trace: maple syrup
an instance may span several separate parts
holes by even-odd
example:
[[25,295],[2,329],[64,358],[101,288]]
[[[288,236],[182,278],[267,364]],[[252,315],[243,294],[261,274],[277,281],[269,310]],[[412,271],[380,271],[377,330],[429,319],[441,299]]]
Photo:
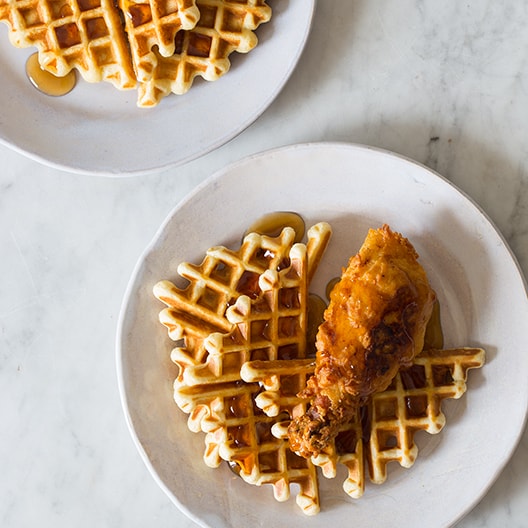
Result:
[[63,77],[58,77],[42,69],[38,60],[38,53],[34,53],[26,60],[26,71],[28,78],[34,87],[43,93],[50,96],[61,96],[70,92],[74,87],[76,83],[76,75],[74,71],[72,71]]
[[231,471],[237,476],[240,476],[241,469],[240,465],[235,462],[231,461],[226,461],[226,463]]
[[146,24],[152,20],[152,13],[149,4],[131,4],[128,8],[127,14],[130,18],[134,27],[137,27]]
[[346,430],[339,433],[338,434],[335,440],[335,446],[336,450],[339,455],[350,453],[354,453],[356,450],[358,439],[356,431],[352,430]]
[[281,232],[285,227],[289,227],[293,228],[296,234],[295,238],[295,242],[299,242],[303,239],[305,230],[305,224],[303,219],[299,214],[292,212],[279,211],[277,212],[269,213],[261,217],[248,228],[244,236],[252,232],[272,237],[279,236]]
[[255,272],[250,271],[246,270],[242,274],[239,280],[236,288],[238,293],[242,295],[246,295],[253,299],[257,298],[260,292],[260,288],[258,282],[259,278],[259,274]]
[[440,312],[440,306],[438,300],[434,304],[432,314],[426,328],[424,343],[424,350],[433,349],[442,349],[444,343]]
[[307,356],[311,357],[315,356],[316,350],[315,346],[318,329],[323,321],[323,315],[327,305],[325,301],[322,298],[315,294],[309,294],[308,298],[307,321],[307,340],[306,344],[307,350]]
[[187,52],[189,56],[205,58],[209,57],[210,52],[213,44],[213,40],[212,37],[206,35],[190,34],[189,38],[188,47],[188,52]]
[[339,277],[335,277],[328,282],[325,290],[325,294],[328,300],[330,300],[330,296],[332,291],[336,285],[340,282],[341,278]]

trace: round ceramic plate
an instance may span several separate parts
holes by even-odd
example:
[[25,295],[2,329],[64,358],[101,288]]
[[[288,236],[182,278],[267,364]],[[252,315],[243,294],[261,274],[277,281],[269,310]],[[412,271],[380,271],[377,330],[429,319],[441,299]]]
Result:
[[[510,457],[523,429],[528,403],[528,335],[528,301],[523,277],[506,243],[484,214],[449,182],[423,166],[389,153],[360,146],[324,143],[294,146],[256,155],[221,170],[174,209],[138,263],[123,304],[118,335],[118,374],[125,412],[140,453],[156,479],[172,500],[200,525],[216,527],[277,526],[321,528],[353,519],[354,527],[449,526],[469,511],[488,489]],[[333,237],[310,289],[319,294],[360,246],[369,228],[387,224],[411,239],[439,297],[446,347],[476,346],[486,348],[487,362],[483,368],[469,372],[468,391],[460,400],[446,400],[444,408],[448,423],[438,435],[418,435],[419,457],[410,470],[390,464],[388,480],[382,485],[367,484],[364,496],[356,501],[346,496],[341,488],[345,472],[330,480],[320,477],[321,513],[307,520],[293,500],[276,504],[270,486],[256,487],[246,484],[224,465],[217,469],[208,469],[202,461],[203,435],[188,431],[185,417],[172,401],[172,381],[177,373],[168,356],[173,345],[157,319],[162,306],[151,294],[156,281],[176,278],[176,266],[180,261],[200,262],[207,248],[219,244],[238,247],[243,232],[254,220],[268,212],[283,210],[300,212],[308,225],[327,220],[333,228]]]
[[256,29],[260,44],[248,54],[231,54],[231,71],[212,84],[197,78],[191,90],[183,96],[169,96],[153,109],[136,108],[136,90],[120,92],[108,83],[89,84],[81,80],[70,94],[56,98],[43,95],[31,85],[25,74],[25,61],[34,50],[15,49],[9,43],[5,24],[0,23],[0,70],[2,74],[2,88],[0,92],[0,141],[33,158],[53,166],[76,172],[118,175],[152,171],[184,163],[221,146],[249,126],[271,103],[285,84],[298,61],[308,36],[316,0],[271,0],[273,15],[271,21]]

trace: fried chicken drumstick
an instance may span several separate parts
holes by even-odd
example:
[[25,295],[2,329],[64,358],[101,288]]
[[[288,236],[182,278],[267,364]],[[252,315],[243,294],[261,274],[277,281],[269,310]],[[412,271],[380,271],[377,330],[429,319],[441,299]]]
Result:
[[419,256],[408,240],[385,225],[377,230],[371,229],[358,254],[351,258],[339,282],[332,291],[330,301],[317,335],[316,369],[301,396],[311,400],[306,413],[293,419],[288,430],[291,449],[306,458],[319,454],[337,434],[339,427],[350,421],[361,404],[373,393],[385,390],[401,366],[409,366],[423,347],[425,330],[435,302],[435,293],[431,288],[424,270],[417,260]]

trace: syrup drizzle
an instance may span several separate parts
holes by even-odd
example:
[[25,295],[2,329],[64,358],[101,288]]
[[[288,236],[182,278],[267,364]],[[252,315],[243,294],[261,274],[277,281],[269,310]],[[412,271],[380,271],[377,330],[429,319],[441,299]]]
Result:
[[31,54],[26,62],[26,73],[29,80],[34,87],[44,94],[55,97],[64,95],[70,92],[74,87],[76,83],[76,75],[74,71],[72,71],[63,77],[58,77],[42,69],[38,61],[38,53]]
[[330,300],[331,293],[335,286],[340,282],[341,278],[342,277],[334,277],[328,282],[325,290],[325,294],[327,299]]
[[244,235],[244,236],[251,232],[255,232],[261,235],[265,235],[273,237],[279,236],[283,228],[287,226],[293,228],[296,234],[295,242],[299,242],[303,239],[305,230],[305,224],[303,219],[298,213],[280,211],[270,213],[263,216],[250,226]]
[[440,306],[438,300],[434,303],[432,314],[426,328],[424,340],[424,350],[431,349],[442,349],[444,345],[443,330],[441,321]]
[[322,298],[315,294],[311,293],[308,298],[308,309],[307,318],[308,322],[307,329],[307,340],[306,344],[308,357],[315,357],[316,351],[316,338],[319,327],[323,322],[323,318],[324,312],[327,307],[327,303]]

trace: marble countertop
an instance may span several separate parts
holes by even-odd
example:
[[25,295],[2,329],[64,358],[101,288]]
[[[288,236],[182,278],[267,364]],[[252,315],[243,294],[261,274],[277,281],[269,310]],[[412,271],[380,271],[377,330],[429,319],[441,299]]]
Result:
[[[120,303],[137,258],[173,206],[213,172],[244,156],[277,146],[310,141],[347,141],[384,148],[417,160],[441,173],[478,203],[506,238],[526,275],[528,265],[528,4],[514,0],[451,2],[431,0],[319,0],[308,45],[292,77],[268,110],[236,139],[200,159],[169,171],[129,178],[110,178],[71,174],[44,166],[0,145],[0,414],[2,418],[0,499],[0,525],[7,527],[136,526],[189,528],[195,525],[177,510],[149,475],[127,431],[118,393],[114,346]],[[457,525],[462,528],[528,526],[528,436],[525,432],[512,458],[480,503]]]

